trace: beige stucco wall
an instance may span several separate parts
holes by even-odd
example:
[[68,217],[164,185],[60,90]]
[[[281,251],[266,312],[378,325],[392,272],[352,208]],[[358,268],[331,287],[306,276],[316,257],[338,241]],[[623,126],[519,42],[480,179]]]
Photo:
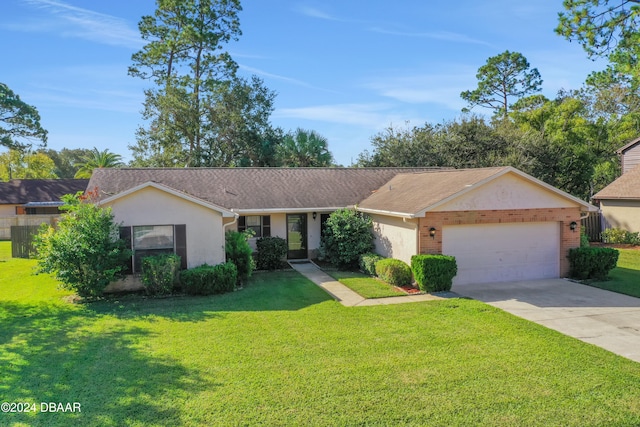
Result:
[[121,223],[126,226],[186,224],[187,258],[187,264],[189,268],[195,267],[207,263],[213,265],[225,262],[223,221],[221,213],[152,187],[146,187],[134,193],[115,200],[106,206],[112,207],[116,222]]
[[399,259],[409,264],[413,255],[417,254],[418,246],[418,227],[417,220],[407,220],[406,222],[401,218],[372,214],[373,225],[375,252],[383,256],[391,258]]
[[601,200],[600,205],[603,215],[607,222],[614,228],[619,228],[633,232],[640,232],[640,201],[636,200]]
[[553,193],[547,189],[526,180],[514,174],[506,174],[437,208],[438,211],[457,211],[480,210],[513,209],[562,208],[579,206],[578,204]]

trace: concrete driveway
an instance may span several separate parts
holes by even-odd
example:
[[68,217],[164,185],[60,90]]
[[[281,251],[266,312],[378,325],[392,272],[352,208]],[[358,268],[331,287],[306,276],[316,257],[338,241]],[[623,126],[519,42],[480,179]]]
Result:
[[640,299],[580,284],[564,279],[544,279],[546,280],[453,286],[452,291],[458,294],[482,301],[513,314],[589,343],[593,344],[640,363]]

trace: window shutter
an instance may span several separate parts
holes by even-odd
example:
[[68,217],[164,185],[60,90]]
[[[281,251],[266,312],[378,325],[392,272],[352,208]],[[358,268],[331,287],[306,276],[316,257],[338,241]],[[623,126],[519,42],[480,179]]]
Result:
[[242,232],[246,230],[246,217],[244,216],[239,216],[238,221],[238,226],[237,230],[240,232]]
[[186,224],[174,225],[175,250],[176,254],[181,257],[181,269],[187,269],[187,257],[186,234]]
[[[119,233],[120,239],[125,240],[125,247],[128,249],[132,249],[132,242],[131,227],[119,227]],[[133,274],[132,256],[127,263],[127,267],[125,271],[126,274]]]
[[270,229],[270,216],[266,215],[267,216],[262,216],[262,237],[269,237],[271,236]]

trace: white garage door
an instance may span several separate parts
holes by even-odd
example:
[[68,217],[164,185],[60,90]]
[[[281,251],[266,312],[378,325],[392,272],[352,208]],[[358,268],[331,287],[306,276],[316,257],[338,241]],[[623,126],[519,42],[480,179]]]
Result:
[[559,223],[552,222],[542,223],[514,223],[444,226],[442,254],[456,256],[458,272],[452,284],[465,284],[499,282],[518,280],[527,280],[559,277],[559,256],[560,234]]

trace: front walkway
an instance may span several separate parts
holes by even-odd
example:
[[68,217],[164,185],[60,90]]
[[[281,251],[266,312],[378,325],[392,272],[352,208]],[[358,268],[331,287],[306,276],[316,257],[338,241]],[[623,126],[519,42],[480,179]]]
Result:
[[443,298],[428,294],[410,295],[384,298],[366,299],[331,277],[320,269],[314,264],[310,262],[297,263],[289,263],[293,268],[323,289],[344,306],[363,306],[384,305],[426,301],[437,300]]

